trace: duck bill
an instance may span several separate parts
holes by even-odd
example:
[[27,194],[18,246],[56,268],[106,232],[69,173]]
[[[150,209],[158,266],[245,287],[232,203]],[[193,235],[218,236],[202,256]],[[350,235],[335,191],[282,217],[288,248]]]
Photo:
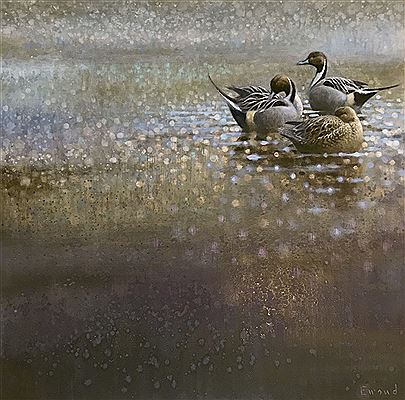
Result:
[[297,62],[297,65],[308,65],[309,63],[308,59],[307,59]]

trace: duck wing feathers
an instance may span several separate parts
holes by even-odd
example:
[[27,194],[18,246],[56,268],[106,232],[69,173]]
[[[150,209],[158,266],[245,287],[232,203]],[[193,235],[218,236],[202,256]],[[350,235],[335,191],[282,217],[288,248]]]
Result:
[[261,86],[252,86],[238,87],[232,86],[227,87],[239,95],[233,97],[224,92],[212,79],[208,73],[208,78],[227,103],[230,108],[235,112],[245,114],[249,111],[253,111],[260,112],[268,110],[270,108],[282,106],[289,106],[288,99],[285,99],[281,94],[277,94]]
[[239,87],[231,86],[227,88],[232,90],[238,94],[238,96],[234,98],[235,103],[239,106],[242,111],[263,111],[276,105],[277,105],[277,100],[282,98],[280,95],[276,94],[261,86],[251,86]]
[[328,86],[340,91],[346,94],[349,94],[353,92],[368,88],[368,85],[364,82],[341,77],[329,77],[331,78],[326,78],[323,83],[323,85]]
[[235,86],[231,85],[233,86],[228,86],[227,88],[237,93],[240,97],[244,97],[250,95],[254,93],[263,94],[271,94],[271,90],[270,92],[267,88],[261,86],[257,86],[253,85],[240,87]]
[[302,144],[332,144],[339,140],[342,136],[346,135],[351,128],[339,118],[335,116],[327,115],[299,122],[295,121],[285,123],[290,127],[282,129],[280,133],[294,142]]
[[284,101],[276,95],[271,97],[269,96],[265,96],[261,97],[257,96],[249,96],[238,102],[238,104],[242,110],[247,111],[256,111],[261,112],[273,107],[282,106],[286,105]]

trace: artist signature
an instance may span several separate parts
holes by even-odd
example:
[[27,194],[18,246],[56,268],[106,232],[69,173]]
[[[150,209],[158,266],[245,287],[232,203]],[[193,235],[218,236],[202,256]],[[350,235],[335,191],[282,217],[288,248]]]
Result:
[[366,397],[376,397],[397,396],[398,394],[398,387],[397,383],[396,383],[389,387],[371,387],[368,385],[362,385],[360,388],[360,395]]

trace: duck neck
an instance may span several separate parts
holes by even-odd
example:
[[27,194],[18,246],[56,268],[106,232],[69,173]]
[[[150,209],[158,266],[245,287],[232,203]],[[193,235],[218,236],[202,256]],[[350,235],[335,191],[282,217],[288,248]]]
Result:
[[322,80],[326,77],[327,69],[327,61],[328,60],[324,59],[322,66],[317,67],[317,71],[312,81],[310,86],[311,88],[316,85]]
[[363,137],[363,127],[359,118],[355,118],[354,121],[349,122],[350,125],[352,129],[352,132],[356,135],[361,135],[359,136]]
[[296,88],[294,83],[290,78],[289,81],[289,85],[290,85],[289,89],[289,93],[287,97],[286,98],[292,103],[294,102],[296,95]]

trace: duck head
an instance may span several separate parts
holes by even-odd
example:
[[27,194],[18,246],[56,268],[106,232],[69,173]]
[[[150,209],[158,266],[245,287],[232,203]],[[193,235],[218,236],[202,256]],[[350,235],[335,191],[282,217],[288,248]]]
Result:
[[355,121],[358,118],[356,113],[354,109],[348,106],[344,106],[346,107],[340,107],[336,109],[335,114],[338,118],[340,118],[343,122],[347,123]]
[[279,74],[275,76],[274,76],[270,84],[272,92],[277,93],[284,92],[286,95],[286,99],[287,99],[292,102],[294,101],[296,94],[296,88],[294,82],[287,76],[283,74]]
[[280,74],[273,76],[273,78],[270,84],[272,92],[277,93],[283,92],[287,95],[289,94],[290,90],[290,83],[289,79],[286,75]]
[[325,54],[321,52],[317,51],[313,52],[311,52],[307,57],[307,58],[303,60],[298,62],[297,65],[310,65],[314,66],[317,70],[318,72],[322,70],[322,69],[326,63],[327,59]]

